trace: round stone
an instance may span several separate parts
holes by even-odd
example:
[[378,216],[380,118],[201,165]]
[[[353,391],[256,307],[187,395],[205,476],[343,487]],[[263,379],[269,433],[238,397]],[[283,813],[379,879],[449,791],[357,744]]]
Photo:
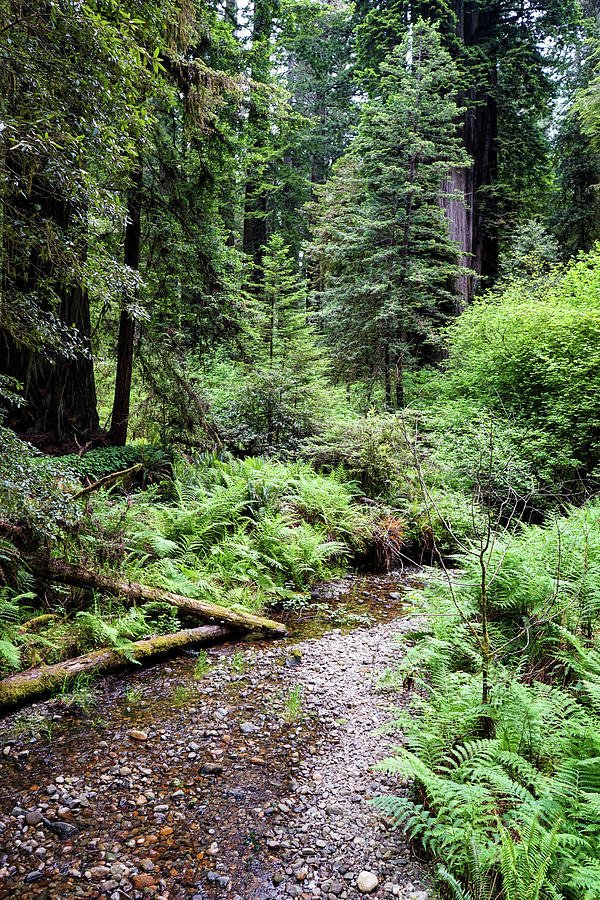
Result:
[[37,810],[30,810],[25,816],[27,824],[31,826],[36,826],[41,823],[42,819],[41,811]]
[[359,875],[357,881],[357,887],[360,892],[364,894],[372,893],[377,887],[379,882],[377,877],[374,873],[367,871],[362,871]]

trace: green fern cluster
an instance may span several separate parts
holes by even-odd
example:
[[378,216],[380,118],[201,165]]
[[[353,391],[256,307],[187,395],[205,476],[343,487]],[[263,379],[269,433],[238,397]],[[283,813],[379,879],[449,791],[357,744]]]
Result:
[[22,667],[23,658],[36,649],[47,651],[54,649],[54,641],[42,635],[29,632],[22,627],[22,623],[31,613],[30,603],[35,600],[36,594],[31,591],[24,591],[6,585],[0,589],[0,677],[6,672]]
[[132,641],[139,640],[153,633],[169,633],[180,629],[181,625],[172,606],[158,602],[153,602],[126,610],[119,609],[108,615],[104,614],[97,608],[93,611],[80,611],[76,616],[76,629],[78,633],[78,645],[82,648],[88,649],[108,647],[120,650],[126,658],[133,662],[137,661],[128,648]]
[[[274,460],[221,458],[215,454],[203,454],[193,464],[179,459],[173,468],[168,497],[158,484],[128,496],[101,489],[93,493],[78,528],[58,551],[71,562],[120,573],[129,579],[234,608],[254,610],[273,604],[297,606],[310,584],[343,571],[352,552],[363,549],[370,540],[378,511],[356,504],[356,487],[341,471],[321,476],[304,463],[286,464]],[[23,630],[25,596],[0,595],[0,656],[6,668],[53,662],[99,647],[114,647],[127,654],[130,643],[151,633],[178,631],[182,625],[168,606],[147,604],[127,611],[108,598],[98,597],[90,609],[69,612],[68,590],[56,588],[43,620],[31,631]],[[86,453],[81,462],[90,478],[101,476],[108,468],[125,468],[136,458],[129,455],[131,448]]]
[[317,475],[305,464],[286,465],[273,460],[251,459],[226,462],[209,455],[196,466],[179,463],[173,486],[174,501],[158,504],[150,493],[136,498],[126,508],[118,504],[108,505],[101,515],[106,528],[111,516],[124,537],[127,555],[125,565],[127,576],[192,597],[205,597],[230,606],[256,607],[273,601],[290,603],[299,591],[305,590],[311,583],[339,572],[348,554],[365,546],[372,528],[374,513],[367,514],[354,502],[355,487],[338,474]]
[[377,799],[378,805],[440,862],[439,895],[468,900],[592,900],[600,899],[600,648],[598,641],[600,610],[600,507],[594,504],[550,521],[545,527],[521,527],[519,535],[494,547],[487,562],[487,594],[492,664],[486,671],[490,686],[487,702],[482,702],[482,654],[478,640],[482,627],[482,582],[477,560],[467,554],[452,585],[436,579],[415,601],[428,614],[429,628],[414,636],[399,668],[387,681],[398,684],[409,677],[416,687],[411,712],[398,714],[388,727],[403,733],[403,745],[379,766],[409,786],[407,794]]

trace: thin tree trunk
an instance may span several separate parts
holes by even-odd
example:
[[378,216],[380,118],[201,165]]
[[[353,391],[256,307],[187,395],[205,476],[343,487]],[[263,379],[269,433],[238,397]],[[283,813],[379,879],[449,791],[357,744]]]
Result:
[[401,354],[396,358],[395,371],[395,381],[396,405],[397,409],[403,409],[405,405],[404,386],[403,378],[404,376],[402,355]]
[[[109,439],[111,444],[121,446],[126,445],[129,418],[135,331],[135,321],[128,310],[123,308],[120,317],[117,352],[117,366],[114,398]],[[139,270],[140,256],[142,169],[140,164],[136,170],[128,197],[128,218],[125,235],[124,258],[125,265],[135,272]]]
[[237,0],[225,0],[225,19],[227,23],[231,25],[235,35],[238,25],[238,19]]
[[[261,266],[267,238],[267,195],[263,185],[264,175],[254,162],[253,169],[247,173],[245,197],[243,239],[243,250],[250,257],[257,268]],[[270,41],[273,24],[273,0],[254,0],[252,48],[253,56],[251,71],[252,79],[258,83],[266,83],[270,76]],[[265,108],[266,98],[251,101],[248,118],[248,127],[255,150],[259,153],[265,144],[268,133],[268,115]],[[259,292],[260,288],[254,277],[254,291]]]
[[388,408],[391,406],[391,384],[390,361],[390,352],[387,338],[384,347],[384,379],[385,403]]

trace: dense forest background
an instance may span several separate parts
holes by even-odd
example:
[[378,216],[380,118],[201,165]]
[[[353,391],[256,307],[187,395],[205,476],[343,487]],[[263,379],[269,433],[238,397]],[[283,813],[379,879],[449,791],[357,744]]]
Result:
[[413,711],[399,721],[407,745],[383,766],[412,785],[410,792],[380,804],[436,864],[439,896],[461,900],[592,900],[600,896],[600,506],[600,2],[594,0],[190,0],[0,0],[0,672],[0,709],[72,682],[58,666],[106,650],[110,661],[139,660],[141,638],[191,642],[190,617],[283,631],[257,614],[288,615],[304,603],[312,584],[355,568],[388,569],[410,563],[436,565],[412,600],[428,618],[390,683],[416,685]]
[[418,397],[423,382],[448,356],[447,327],[476,296],[543,273],[594,247],[599,235],[595,3],[559,2],[511,4],[477,2],[258,2],[254,4],[218,3],[95,6],[4,4],[2,33],[2,248],[1,366],[6,425],[44,449],[68,450],[141,438],[154,442],[201,442],[199,429],[243,453],[296,448],[334,417],[375,408],[403,408]]

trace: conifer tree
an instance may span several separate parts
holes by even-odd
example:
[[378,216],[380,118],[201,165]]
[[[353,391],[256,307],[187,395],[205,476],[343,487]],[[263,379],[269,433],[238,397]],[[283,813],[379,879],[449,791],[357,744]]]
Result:
[[[498,254],[507,236],[520,220],[544,214],[551,187],[551,158],[548,128],[559,83],[564,80],[564,56],[560,51],[573,39],[582,6],[588,15],[598,0],[525,0],[518,4],[500,0],[356,0],[358,63],[367,89],[377,91],[380,63],[419,16],[437,23],[444,43],[460,68],[459,99],[464,108],[463,146],[472,158],[472,165],[452,173],[452,188],[461,191],[469,201],[463,204],[448,204],[454,235],[464,250],[465,262],[484,279],[496,278]],[[471,299],[477,280],[463,277],[461,287],[465,300]]]
[[[254,90],[248,116],[248,143],[249,153],[247,179],[245,193],[243,236],[243,248],[259,271],[267,238],[267,198],[268,192],[264,169],[268,158],[269,136],[269,98],[263,88],[263,92]],[[254,0],[251,61],[251,76],[254,83],[259,83],[264,86],[271,81],[271,43],[275,15],[278,4],[277,0]]]
[[298,273],[297,265],[281,234],[275,232],[266,243],[260,275],[261,291],[253,297],[252,323],[247,332],[246,350],[249,366],[240,416],[253,431],[262,446],[287,445],[312,431],[325,364],[317,349],[315,335],[307,318],[305,282]]
[[[458,123],[461,111],[450,96],[457,79],[456,66],[442,44],[437,28],[420,19],[383,65],[380,94],[366,104],[358,136],[350,152],[354,163],[339,166],[337,178],[353,175],[342,191],[334,189],[329,194],[330,201],[343,203],[342,234],[324,224],[333,218],[326,201],[317,230],[316,248],[325,265],[324,323],[341,364],[366,364],[383,379],[387,404],[391,402],[394,386],[396,405],[404,405],[404,370],[416,360],[434,358],[438,328],[453,310],[456,298],[454,285],[459,271],[457,246],[450,236],[448,220],[440,197],[451,172],[470,163],[461,143]],[[326,277],[331,244],[336,244],[331,277]]]

